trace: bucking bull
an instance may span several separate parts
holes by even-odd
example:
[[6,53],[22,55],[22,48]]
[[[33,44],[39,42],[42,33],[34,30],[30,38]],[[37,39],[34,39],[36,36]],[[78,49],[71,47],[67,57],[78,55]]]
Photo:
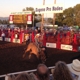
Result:
[[[36,44],[34,43],[29,43],[27,48],[25,49],[25,53],[23,54],[23,58],[28,57],[28,59],[30,59],[34,61],[32,58],[33,54],[35,56],[37,60],[41,60],[42,63],[45,63],[46,59],[46,57],[44,53],[45,48],[38,48]],[[30,54],[27,56],[25,55]]]

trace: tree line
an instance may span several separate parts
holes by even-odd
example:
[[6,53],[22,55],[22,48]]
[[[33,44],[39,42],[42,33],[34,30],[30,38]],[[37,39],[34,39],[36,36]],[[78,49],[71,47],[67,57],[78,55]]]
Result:
[[70,7],[64,10],[63,13],[59,14],[56,14],[56,24],[61,25],[65,24],[69,26],[73,26],[76,25],[80,26],[80,4],[77,4],[77,5],[72,8],[73,7]]
[[9,24],[9,20],[0,20],[0,24]]

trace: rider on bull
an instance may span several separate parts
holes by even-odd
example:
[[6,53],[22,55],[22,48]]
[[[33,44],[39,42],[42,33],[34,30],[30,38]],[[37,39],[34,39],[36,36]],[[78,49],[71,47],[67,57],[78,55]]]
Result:
[[41,38],[42,46],[41,47],[45,54],[46,58],[49,56],[47,56],[46,47],[46,34],[44,29],[43,28],[41,34]]
[[35,36],[35,43],[38,47],[39,49],[40,51],[40,49],[44,51],[46,58],[47,58],[46,48],[44,44],[44,39],[43,41],[44,37],[45,34],[44,30],[44,28],[41,33],[39,30],[38,32]]

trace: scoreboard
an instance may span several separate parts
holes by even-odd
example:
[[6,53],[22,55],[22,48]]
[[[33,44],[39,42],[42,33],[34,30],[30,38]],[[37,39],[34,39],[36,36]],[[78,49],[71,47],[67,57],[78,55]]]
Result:
[[13,18],[13,23],[27,23],[27,15],[14,15]]
[[19,12],[21,13],[17,12],[19,13],[14,13],[10,15],[9,20],[10,24],[32,24],[32,13],[30,12]]

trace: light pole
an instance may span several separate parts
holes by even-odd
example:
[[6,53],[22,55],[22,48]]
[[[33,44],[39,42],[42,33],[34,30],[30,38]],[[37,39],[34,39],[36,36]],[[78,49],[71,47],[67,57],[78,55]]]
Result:
[[[42,14],[42,18],[41,27],[41,32],[42,32],[44,21],[44,14]],[[45,0],[43,0],[43,5],[45,5]]]
[[[55,25],[55,21],[56,15],[57,14],[53,13],[53,27]],[[54,0],[54,4],[56,4],[56,0]]]
[[34,23],[35,13],[33,11],[32,15],[33,13],[33,26],[34,28]]

